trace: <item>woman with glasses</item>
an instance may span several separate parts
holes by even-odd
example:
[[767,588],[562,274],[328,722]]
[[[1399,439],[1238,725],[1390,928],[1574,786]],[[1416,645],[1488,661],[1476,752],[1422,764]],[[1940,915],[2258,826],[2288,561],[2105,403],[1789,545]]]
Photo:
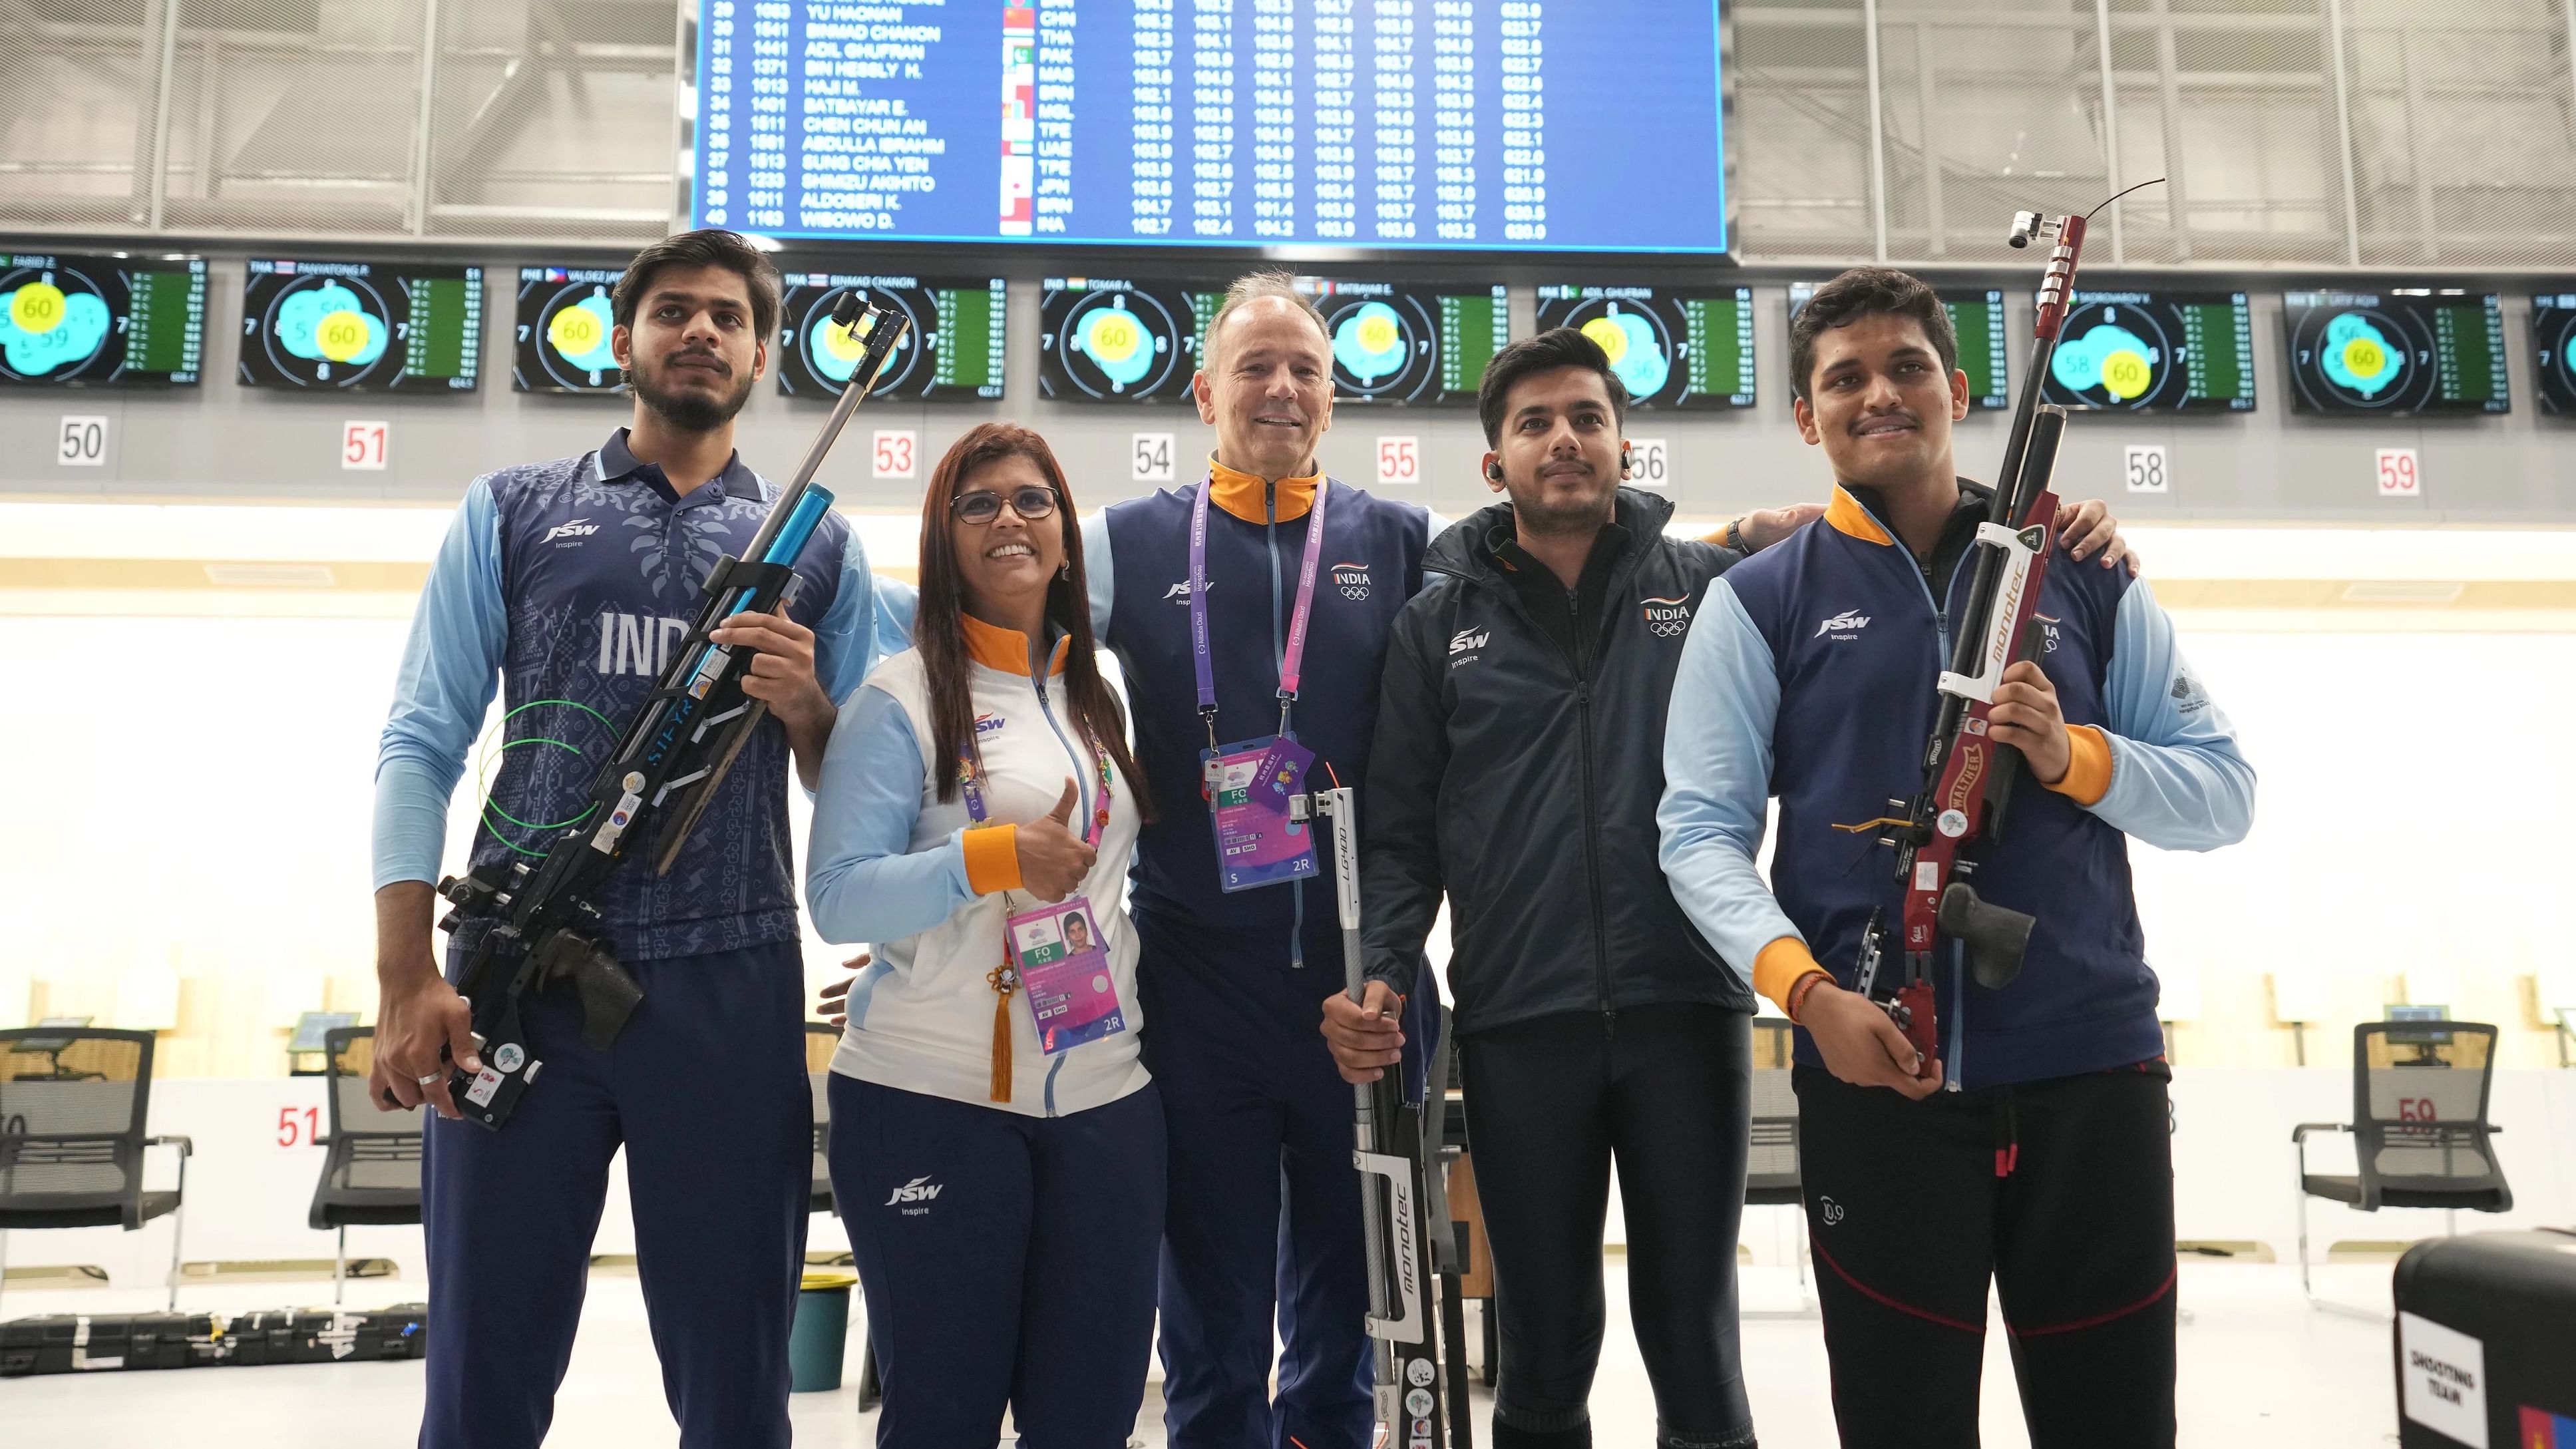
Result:
[[1021,1432],[1049,1445],[1123,1447],[1138,1415],[1151,1339],[1165,1178],[1164,1116],[1138,1051],[1134,934],[1123,902],[1125,874],[1146,800],[1118,705],[1096,668],[1079,531],[1060,467],[1044,439],[1017,425],[987,423],[965,434],[936,466],[923,507],[915,648],[884,661],[841,709],[821,769],[806,883],[813,922],[827,941],[875,943],[875,962],[846,990],[846,1027],[830,1080],[832,1182],[855,1252],[885,1391],[877,1443],[891,1448],[994,1442],[1008,1404]]

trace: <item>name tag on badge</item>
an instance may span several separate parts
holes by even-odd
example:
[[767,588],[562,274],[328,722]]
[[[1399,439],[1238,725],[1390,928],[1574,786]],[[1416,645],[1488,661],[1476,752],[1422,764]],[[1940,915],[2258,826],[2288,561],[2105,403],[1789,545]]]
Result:
[[1111,971],[1104,929],[1088,898],[1078,895],[1009,917],[1006,927],[1023,993],[1033,1017],[1042,1052],[1051,1055],[1125,1031],[1127,1026]]
[[1317,875],[1320,870],[1308,826],[1286,818],[1287,798],[1295,792],[1314,756],[1290,739],[1267,737],[1224,747],[1208,761],[1216,776],[1210,799],[1221,888],[1228,893]]

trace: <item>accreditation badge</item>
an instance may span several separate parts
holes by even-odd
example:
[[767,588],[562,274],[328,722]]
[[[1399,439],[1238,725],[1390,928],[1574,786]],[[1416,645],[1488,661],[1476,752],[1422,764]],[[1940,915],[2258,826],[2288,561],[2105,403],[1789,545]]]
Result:
[[1283,735],[1223,746],[1207,762],[1212,776],[1210,799],[1221,888],[1229,893],[1318,875],[1319,866],[1309,825],[1288,818],[1287,804],[1315,757]]
[[1108,947],[1101,918],[1084,895],[1009,916],[1006,926],[1021,988],[1031,1010],[1042,1052],[1050,1055],[1125,1031],[1127,1026],[1110,967]]

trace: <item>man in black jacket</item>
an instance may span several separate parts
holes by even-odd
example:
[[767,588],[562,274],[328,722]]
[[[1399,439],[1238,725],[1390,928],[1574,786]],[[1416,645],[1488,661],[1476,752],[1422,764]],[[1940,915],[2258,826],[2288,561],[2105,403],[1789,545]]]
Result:
[[[1399,1055],[1398,1014],[1444,891],[1454,904],[1451,986],[1479,1189],[1495,1263],[1502,1357],[1494,1422],[1496,1449],[1577,1449],[1591,1442],[1587,1400],[1605,1322],[1601,1248],[1612,1159],[1621,1175],[1633,1326],[1655,1392],[1662,1445],[1735,1446],[1755,1443],[1738,1357],[1734,1262],[1746,1159],[1752,998],[1743,967],[1722,961],[1682,914],[1659,867],[1657,819],[1667,703],[1692,611],[1709,581],[1742,556],[1728,547],[1665,536],[1670,501],[1625,488],[1624,391],[1597,344],[1569,328],[1511,344],[1488,365],[1480,397],[1488,485],[1510,497],[1444,532],[1425,556],[1425,583],[1394,623],[1362,812],[1367,989],[1362,1003],[1331,997],[1323,1029],[1345,1078],[1371,1081]],[[2121,553],[2100,504],[2083,505],[2067,530],[2077,552]]]

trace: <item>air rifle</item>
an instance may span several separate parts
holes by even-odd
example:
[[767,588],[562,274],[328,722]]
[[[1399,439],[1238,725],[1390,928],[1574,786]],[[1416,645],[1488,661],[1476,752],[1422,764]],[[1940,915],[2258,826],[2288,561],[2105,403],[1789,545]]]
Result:
[[497,1130],[543,1066],[529,1050],[521,1012],[523,999],[553,981],[570,979],[581,997],[584,1043],[605,1050],[644,995],[610,951],[594,893],[637,844],[649,841],[657,875],[667,872],[753,732],[768,715],[765,703],[745,696],[740,686],[753,650],[716,644],[710,634],[735,613],[776,611],[793,600],[796,564],[829,509],[834,495],[811,481],[908,325],[900,311],[868,306],[852,291],[835,308],[833,323],[856,332],[866,318],[863,349],[842,396],[741,557],[723,556],[705,579],[693,623],[589,791],[590,807],[534,861],[492,866],[440,881],[439,891],[454,907],[439,925],[452,932],[462,920],[489,920],[460,977],[484,1070],[472,1074],[452,1064],[450,1090],[466,1119]]
[[2010,664],[2033,657],[2041,636],[2031,627],[2052,550],[2059,506],[2050,484],[2066,411],[2043,400],[2042,388],[2067,313],[2088,217],[2017,213],[2007,243],[2018,250],[2039,239],[2055,242],[2038,294],[2035,340],[1988,513],[1976,532],[1974,571],[1948,669],[1939,675],[1936,718],[1923,757],[1923,784],[1911,801],[1890,799],[1891,816],[1853,829],[1887,826],[1880,843],[1895,847],[1902,891],[1902,941],[1890,960],[1884,908],[1872,912],[1860,947],[1858,990],[1889,1013],[1930,1072],[1938,1047],[1933,970],[1935,947],[1945,935],[1965,945],[1971,974],[1980,986],[2000,990],[2020,973],[2034,917],[1983,901],[1970,882],[1977,867],[1967,848],[2000,837],[2023,761],[2019,750],[1994,742],[1987,731],[1994,694]]
[[[1422,1102],[1410,1100],[1401,1066],[1354,1088],[1354,1163],[1360,1174],[1368,1281],[1367,1333],[1374,1347],[1373,1449],[1467,1449],[1472,1431],[1464,1415],[1466,1387],[1459,1343],[1463,1322],[1456,1295],[1457,1243],[1438,1169],[1439,1114],[1445,1110],[1446,1050],[1433,1050],[1424,1073]],[[1332,819],[1332,872],[1343,937],[1346,985],[1352,1002],[1362,1002],[1365,988],[1354,790],[1345,785],[1290,799],[1291,820]],[[1436,990],[1426,978],[1416,991]]]

